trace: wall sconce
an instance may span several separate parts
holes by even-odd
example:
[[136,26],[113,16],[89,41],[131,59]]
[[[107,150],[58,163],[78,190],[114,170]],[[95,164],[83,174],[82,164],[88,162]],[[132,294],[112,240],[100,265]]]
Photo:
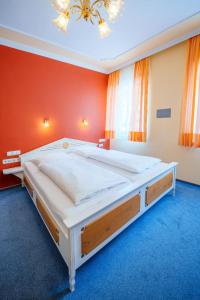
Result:
[[88,121],[85,119],[83,119],[82,122],[83,126],[86,127],[88,126]]
[[49,120],[48,119],[44,119],[43,124],[45,125],[43,126],[47,128],[51,125],[49,125]]

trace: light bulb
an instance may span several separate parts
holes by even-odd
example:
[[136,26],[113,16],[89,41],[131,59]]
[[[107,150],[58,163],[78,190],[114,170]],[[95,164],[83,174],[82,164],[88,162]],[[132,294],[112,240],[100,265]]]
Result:
[[124,5],[124,1],[122,0],[110,0],[109,5],[108,3],[107,9],[106,7],[109,17],[109,19],[111,22],[115,20],[118,16],[121,10],[123,5]]
[[44,119],[44,123],[43,121],[44,125],[44,127],[48,128],[50,125],[49,124],[49,120],[48,119]]
[[53,4],[55,8],[58,12],[64,12],[68,9],[70,2],[70,0],[53,0]]
[[99,22],[98,29],[99,27],[99,31],[101,38],[105,38],[109,36],[111,32],[111,30],[108,25],[104,20],[100,20]]
[[87,127],[88,125],[88,121],[85,119],[83,119],[82,122],[84,127]]
[[59,15],[55,20],[54,18],[53,22],[57,27],[65,32],[67,31],[67,27],[69,22],[70,17],[69,16],[69,12],[64,13],[59,14]]

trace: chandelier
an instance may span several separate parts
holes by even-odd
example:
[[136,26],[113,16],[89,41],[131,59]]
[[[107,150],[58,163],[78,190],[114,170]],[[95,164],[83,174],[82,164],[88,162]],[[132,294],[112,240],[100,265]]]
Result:
[[109,21],[112,22],[116,20],[122,9],[124,2],[123,0],[98,0],[94,1],[88,0],[72,0],[74,1],[66,0],[52,0],[53,5],[55,9],[59,14],[57,18],[53,20],[53,23],[60,29],[66,32],[70,20],[71,14],[77,14],[78,16],[77,20],[84,19],[85,21],[89,21],[94,25],[94,20],[98,20],[98,27],[101,38],[107,37],[112,32],[106,21],[102,17],[100,11],[104,9],[108,16]]

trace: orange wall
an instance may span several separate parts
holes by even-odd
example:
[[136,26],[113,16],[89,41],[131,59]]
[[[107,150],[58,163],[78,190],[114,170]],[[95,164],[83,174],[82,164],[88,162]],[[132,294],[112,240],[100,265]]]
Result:
[[[0,188],[16,183],[16,179],[12,176],[3,176],[2,169],[11,167],[11,165],[2,165],[2,159],[6,158],[6,151],[21,149],[22,153],[43,145],[63,137],[68,137],[97,142],[99,138],[104,137],[106,103],[107,75],[53,60],[25,52],[3,46],[0,46],[0,67],[1,65],[0,80],[1,85],[0,92]],[[43,123],[43,118],[49,118],[50,122],[50,128],[44,128]],[[84,117],[89,123],[88,128],[81,128],[81,121]]]

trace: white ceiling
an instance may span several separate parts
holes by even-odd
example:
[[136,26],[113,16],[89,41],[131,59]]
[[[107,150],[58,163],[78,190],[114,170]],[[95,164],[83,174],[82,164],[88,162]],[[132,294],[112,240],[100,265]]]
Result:
[[96,62],[113,61],[118,57],[139,46],[145,42],[171,29],[186,20],[195,15],[200,16],[200,0],[125,0],[125,4],[122,16],[113,24],[111,24],[112,32],[111,36],[105,39],[99,38],[98,27],[84,21],[76,22],[74,17],[71,18],[69,29],[67,34],[60,31],[52,24],[52,20],[57,15],[49,0],[0,0],[0,22],[1,26],[17,33],[22,33],[25,35],[61,48],[80,57],[84,57]]

